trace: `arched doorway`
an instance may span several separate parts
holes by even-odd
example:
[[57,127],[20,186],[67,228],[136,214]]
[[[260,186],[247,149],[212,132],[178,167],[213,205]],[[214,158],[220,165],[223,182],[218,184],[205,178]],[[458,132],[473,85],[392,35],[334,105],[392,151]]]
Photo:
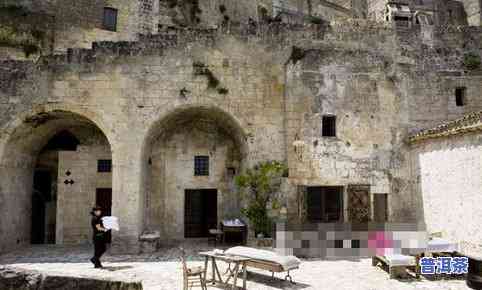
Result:
[[145,212],[145,229],[149,231],[160,231],[162,237],[166,242],[180,240],[187,238],[198,238],[205,237],[209,228],[216,227],[221,219],[240,217],[240,200],[234,189],[234,176],[242,170],[247,152],[246,135],[237,121],[229,114],[215,107],[189,107],[175,110],[159,121],[150,131],[144,147],[144,158]]
[[30,243],[37,244],[53,243],[60,244],[74,244],[87,242],[92,238],[88,215],[92,205],[101,202],[109,212],[112,201],[111,191],[112,183],[111,147],[105,135],[94,122],[80,115],[64,111],[52,111],[35,115],[24,119],[21,125],[13,130],[4,146],[0,167],[3,173],[0,182],[1,203],[0,208],[2,237],[8,237],[0,243],[0,251],[10,249],[16,246]]

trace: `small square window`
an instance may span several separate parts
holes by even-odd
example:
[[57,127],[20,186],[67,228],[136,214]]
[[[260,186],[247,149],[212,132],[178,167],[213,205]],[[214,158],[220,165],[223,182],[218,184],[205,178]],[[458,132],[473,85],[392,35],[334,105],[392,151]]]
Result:
[[112,161],[110,160],[98,160],[97,168],[98,172],[112,172]]
[[336,116],[323,116],[322,123],[322,136],[327,137],[336,137]]
[[236,174],[236,169],[233,167],[229,167],[228,166],[227,171],[228,178],[233,179]]
[[103,23],[103,27],[105,30],[114,31],[114,32],[117,31],[117,18],[118,10],[113,8],[106,7],[104,8]]
[[459,87],[455,89],[455,98],[456,106],[465,106],[466,104],[466,88],[464,87]]
[[194,163],[194,175],[197,176],[209,176],[209,156],[195,156]]

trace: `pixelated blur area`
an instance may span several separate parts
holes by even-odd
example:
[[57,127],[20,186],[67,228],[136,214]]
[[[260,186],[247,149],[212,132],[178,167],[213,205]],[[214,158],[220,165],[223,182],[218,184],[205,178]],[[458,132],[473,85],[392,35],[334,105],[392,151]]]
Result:
[[370,223],[362,224],[340,223],[328,223],[290,224],[281,222],[276,224],[276,251],[281,254],[310,258],[332,258],[347,257],[345,258],[368,257],[378,255],[401,254],[405,255],[421,253],[427,246],[428,237],[423,225],[414,223]]

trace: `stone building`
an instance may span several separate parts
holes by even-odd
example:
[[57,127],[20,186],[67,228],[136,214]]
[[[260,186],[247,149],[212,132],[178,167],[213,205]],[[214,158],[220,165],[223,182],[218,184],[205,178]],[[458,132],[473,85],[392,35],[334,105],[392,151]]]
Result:
[[422,199],[425,219],[428,230],[432,232],[440,232],[444,235],[454,239],[462,241],[462,249],[468,251],[482,251],[482,237],[479,230],[481,217],[481,212],[477,209],[482,200],[480,192],[482,178],[481,155],[482,149],[480,128],[482,124],[482,112],[478,111],[456,120],[444,123],[434,128],[427,129],[410,136],[409,141],[413,148],[410,155],[412,171],[416,182],[416,195]]
[[[456,135],[453,146],[440,138],[432,144],[412,141],[414,134],[437,125],[482,110],[480,57],[482,49],[482,29],[473,20],[474,10],[466,11],[470,1],[406,1],[410,25],[397,25],[396,10],[385,1],[219,0],[180,0],[14,1],[4,0],[0,13],[0,169],[2,173],[0,180],[0,252],[33,242],[67,244],[88,242],[90,238],[88,215],[90,206],[99,202],[121,220],[121,230],[111,238],[115,249],[122,252],[139,250],[139,237],[145,232],[160,231],[162,245],[202,235],[206,226],[226,218],[239,217],[241,204],[232,177],[261,161],[276,160],[286,162],[290,174],[284,178],[281,205],[286,208],[290,219],[308,219],[320,221],[426,221],[430,230],[444,225],[432,222],[432,196],[443,188],[440,178],[428,179],[426,189],[423,180],[427,168],[418,168],[437,147],[457,146],[472,163],[474,178],[482,160],[473,158],[479,151],[476,137]],[[449,229],[453,238],[475,243],[465,232]],[[436,177],[457,170],[458,165],[433,173]],[[475,180],[466,194],[478,199]],[[389,20],[377,14],[387,11],[395,11]],[[450,217],[450,227],[461,224]]]

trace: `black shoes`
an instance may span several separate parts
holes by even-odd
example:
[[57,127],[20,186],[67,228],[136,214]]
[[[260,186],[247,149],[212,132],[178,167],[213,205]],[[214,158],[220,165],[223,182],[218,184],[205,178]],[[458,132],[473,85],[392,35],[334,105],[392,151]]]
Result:
[[89,260],[94,264],[94,268],[102,268],[102,265],[99,260],[98,260],[94,257]]

